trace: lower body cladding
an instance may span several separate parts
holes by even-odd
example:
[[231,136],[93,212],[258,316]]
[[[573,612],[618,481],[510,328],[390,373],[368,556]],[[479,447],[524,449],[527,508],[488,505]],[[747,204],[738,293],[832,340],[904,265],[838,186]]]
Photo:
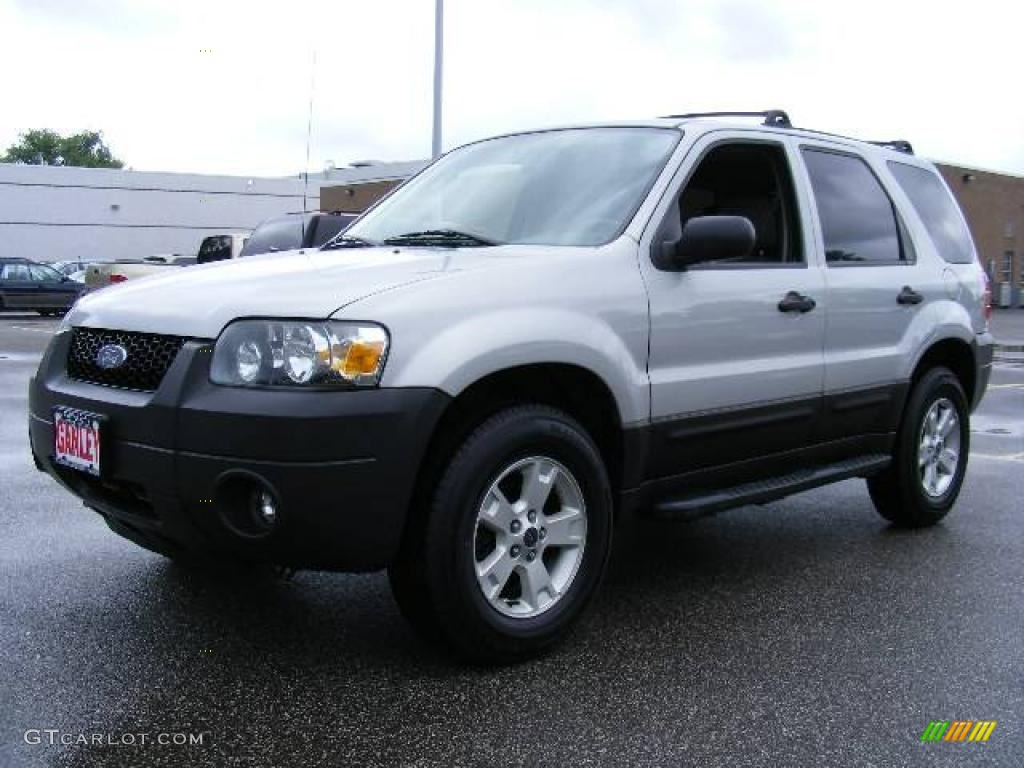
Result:
[[[300,568],[358,571],[379,569],[390,562],[398,549],[416,473],[432,431],[450,398],[434,389],[382,389],[351,391],[313,391],[224,388],[209,383],[209,343],[186,342],[154,392],[136,392],[69,379],[65,372],[70,332],[56,336],[30,386],[30,439],[36,463],[103,517],[113,530],[140,545],[168,555],[234,554],[242,558]],[[99,476],[55,462],[54,408],[70,408],[100,417]]]

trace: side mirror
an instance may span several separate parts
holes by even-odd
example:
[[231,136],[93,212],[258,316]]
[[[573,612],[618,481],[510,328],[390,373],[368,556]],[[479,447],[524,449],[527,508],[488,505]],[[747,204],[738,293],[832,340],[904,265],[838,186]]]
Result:
[[753,251],[756,240],[756,231],[750,220],[740,216],[704,216],[688,219],[679,240],[667,242],[662,245],[661,268],[666,269],[685,270],[687,266],[702,262],[728,259],[745,260]]

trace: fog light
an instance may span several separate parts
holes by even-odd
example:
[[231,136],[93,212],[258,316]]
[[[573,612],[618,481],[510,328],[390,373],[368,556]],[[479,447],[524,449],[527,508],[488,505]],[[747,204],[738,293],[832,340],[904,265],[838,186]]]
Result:
[[276,502],[272,495],[266,490],[258,489],[253,492],[253,507],[258,521],[268,528],[276,525],[278,517]]

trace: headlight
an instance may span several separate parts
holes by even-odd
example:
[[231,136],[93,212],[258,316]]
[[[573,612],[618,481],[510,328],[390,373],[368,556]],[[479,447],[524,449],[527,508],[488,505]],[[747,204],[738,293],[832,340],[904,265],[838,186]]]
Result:
[[236,386],[374,386],[379,382],[388,349],[388,335],[383,327],[371,324],[330,321],[245,320],[232,323],[222,332],[216,343],[211,366],[211,380],[217,384]]

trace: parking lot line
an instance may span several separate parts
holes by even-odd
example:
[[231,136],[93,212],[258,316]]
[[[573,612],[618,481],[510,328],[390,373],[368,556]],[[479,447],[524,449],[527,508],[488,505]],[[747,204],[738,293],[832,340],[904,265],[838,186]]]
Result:
[[44,333],[52,335],[55,329],[51,328],[41,328],[29,326],[11,325],[10,328],[40,333]]
[[971,452],[969,457],[974,458],[1007,461],[1024,461],[1024,453],[1010,454],[990,454]]

